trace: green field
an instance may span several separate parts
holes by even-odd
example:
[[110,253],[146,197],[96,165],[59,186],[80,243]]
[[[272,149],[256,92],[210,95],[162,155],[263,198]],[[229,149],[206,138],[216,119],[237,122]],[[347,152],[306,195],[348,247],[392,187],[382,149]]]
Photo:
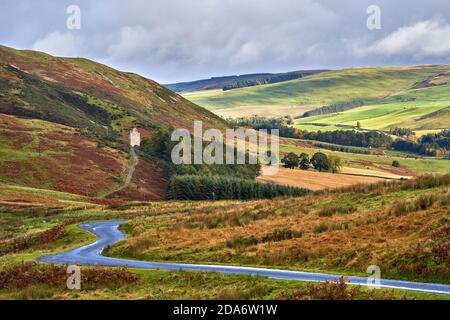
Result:
[[449,66],[428,66],[422,67],[379,68],[357,68],[326,72],[300,79],[279,83],[227,91],[204,91],[197,94],[191,93],[185,96],[190,100],[202,106],[212,110],[226,108],[231,108],[241,105],[307,105],[312,107],[361,99],[377,99],[386,97],[401,90],[409,88],[413,84],[437,73],[450,70]]
[[330,130],[336,128],[336,125],[355,126],[358,120],[363,129],[378,129],[387,130],[394,127],[407,127],[416,130],[423,130],[444,129],[449,127],[450,123],[450,109],[449,104],[450,88],[449,84],[444,86],[439,86],[405,91],[382,100],[377,103],[364,106],[336,113],[303,118],[295,120],[295,127],[301,129],[314,130]]
[[[370,152],[374,154],[362,154],[332,151],[314,146],[310,147],[300,146],[296,143],[300,140],[292,139],[283,139],[285,142],[281,144],[280,149],[281,153],[286,153],[293,152],[297,154],[306,153],[311,155],[319,151],[329,154],[335,155],[341,158],[344,166],[363,169],[373,169],[379,171],[388,171],[393,168],[391,165],[394,160],[400,161],[401,167],[405,171],[404,175],[427,174],[425,173],[436,174],[445,174],[450,172],[448,160],[430,157],[418,157],[408,153],[388,150],[382,150],[363,148],[359,148]],[[303,141],[306,143],[311,141]]]
[[[339,125],[356,126],[356,122],[360,121],[363,128],[372,129],[387,129],[394,126],[409,127],[418,130],[429,130],[447,128],[450,122],[450,111],[449,107],[450,87],[447,83],[450,66],[446,65],[428,66],[372,68],[357,68],[326,72],[301,79],[261,86],[224,91],[205,91],[186,94],[186,98],[221,115],[235,117],[255,114],[273,116],[278,108],[279,115],[300,116],[305,111],[328,105],[362,101],[364,105],[347,111],[304,118],[296,120],[295,126],[302,129],[313,130],[335,130]],[[424,81],[436,86],[421,88],[415,84]]]

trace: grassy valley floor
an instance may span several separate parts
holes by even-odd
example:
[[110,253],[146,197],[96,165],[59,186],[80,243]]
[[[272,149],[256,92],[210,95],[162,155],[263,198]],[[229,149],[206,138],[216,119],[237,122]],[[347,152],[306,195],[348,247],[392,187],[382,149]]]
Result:
[[109,249],[107,253],[113,256],[151,261],[169,261],[282,267],[288,269],[342,273],[363,275],[368,265],[375,264],[380,266],[384,277],[418,281],[432,281],[449,283],[450,279],[448,266],[449,198],[449,181],[433,188],[427,183],[408,181],[400,184],[384,182],[374,186],[353,186],[344,191],[323,192],[303,198],[245,202],[237,206],[233,205],[217,210],[212,209],[175,215],[161,215],[134,220],[122,227],[128,236],[128,240]]
[[[80,222],[117,219],[130,221],[121,227],[128,239],[108,249],[106,255],[153,261],[173,261],[193,263],[217,263],[363,275],[368,264],[378,264],[382,271],[382,277],[420,281],[449,283],[448,257],[449,199],[449,177],[437,179],[431,178],[370,186],[350,187],[346,190],[321,192],[303,198],[250,201],[209,201],[197,202],[179,201],[144,203],[134,203],[112,206],[96,205],[80,206],[86,199],[34,190],[42,198],[40,207],[24,208],[17,206],[4,207],[1,212],[0,255],[0,297],[8,299],[239,299],[427,299],[446,299],[448,296],[389,290],[369,290],[341,284],[312,284],[255,277],[198,272],[173,272],[154,270],[132,270],[93,268],[82,268],[88,277],[82,291],[73,292],[65,289],[65,270],[40,264],[32,265],[28,264],[39,256],[65,251],[93,241],[94,236],[76,227]],[[46,198],[73,201],[68,208],[54,208],[54,202],[42,200]],[[23,279],[20,271],[37,275],[36,280]]]

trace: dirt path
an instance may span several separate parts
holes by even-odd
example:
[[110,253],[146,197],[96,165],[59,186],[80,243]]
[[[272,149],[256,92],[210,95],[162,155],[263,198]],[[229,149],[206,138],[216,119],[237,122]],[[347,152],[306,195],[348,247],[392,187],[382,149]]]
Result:
[[119,188],[108,193],[102,196],[101,197],[101,198],[105,198],[109,196],[114,193],[118,192],[128,187],[130,184],[132,180],[134,173],[139,162],[139,159],[137,155],[134,147],[131,147],[130,150],[131,162],[127,176],[124,182]]

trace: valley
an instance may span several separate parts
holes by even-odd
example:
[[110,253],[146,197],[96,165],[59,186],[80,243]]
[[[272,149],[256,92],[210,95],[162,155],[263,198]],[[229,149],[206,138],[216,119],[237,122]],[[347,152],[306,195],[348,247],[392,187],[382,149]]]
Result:
[[[449,126],[448,65],[346,69],[315,72],[292,79],[290,74],[263,76],[259,74],[227,84],[238,88],[217,89],[223,79],[183,85],[182,96],[149,79],[82,58],[58,58],[43,53],[0,46],[0,299],[9,299],[404,299],[448,299],[450,295],[385,288],[373,291],[335,277],[332,282],[317,283],[200,271],[96,267],[82,257],[83,289],[75,293],[65,289],[65,267],[49,265],[55,261],[41,257],[65,253],[96,241],[95,236],[79,225],[120,222],[119,230],[125,235],[104,246],[105,267],[110,258],[131,259],[150,267],[149,262],[172,264],[208,264],[210,268],[234,266],[243,270],[253,267],[271,269],[366,277],[367,265],[377,265],[382,269],[382,278],[448,285],[450,187],[447,136],[440,132]],[[195,145],[204,146],[209,141],[193,136],[194,121],[202,121],[203,129],[215,129],[219,132],[239,126],[227,117],[250,121],[242,127],[279,128],[284,132],[280,139],[280,160],[296,157],[307,163],[290,165],[283,161],[276,176],[263,175],[264,167],[260,164],[174,164],[170,155],[175,143],[170,137],[174,129],[185,128]],[[135,127],[139,135],[139,144],[130,151],[129,133]],[[405,143],[404,149],[395,148],[397,141]],[[310,134],[330,131],[330,135]],[[403,136],[409,129],[416,134]]]
[[[36,190],[25,190],[40,197],[41,205],[31,207],[11,206],[1,214],[0,251],[0,297],[26,299],[74,299],[113,298],[132,299],[136,298],[157,299],[172,297],[186,298],[195,297],[233,299],[265,299],[287,297],[296,294],[305,298],[319,297],[330,285],[312,285],[303,282],[201,272],[124,269],[102,269],[98,267],[83,267],[83,273],[96,274],[111,274],[101,282],[84,282],[84,290],[70,293],[58,282],[45,277],[64,277],[65,269],[32,263],[37,257],[64,252],[94,241],[92,234],[78,228],[78,224],[94,221],[117,220],[128,221],[119,229],[126,234],[127,239],[107,249],[103,255],[137,260],[182,263],[201,263],[248,266],[365,276],[366,264],[375,263],[382,267],[383,277],[413,281],[448,283],[448,203],[449,189],[449,175],[443,177],[355,186],[339,190],[318,192],[305,197],[250,201],[182,201],[129,203],[120,206],[91,203],[85,198]],[[369,291],[363,288],[350,286],[341,288],[350,299],[449,299],[446,295],[387,289]],[[39,273],[41,277],[34,280],[8,277],[6,271],[13,270]],[[54,208],[56,198],[59,203],[59,209]]]

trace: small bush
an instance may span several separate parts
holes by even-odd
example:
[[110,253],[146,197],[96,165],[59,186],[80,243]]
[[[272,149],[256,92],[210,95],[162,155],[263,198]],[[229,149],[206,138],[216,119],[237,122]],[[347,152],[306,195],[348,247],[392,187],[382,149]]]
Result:
[[325,232],[329,230],[329,228],[328,224],[322,223],[321,224],[315,227],[314,226],[313,232],[316,233],[320,233]]
[[229,248],[236,248],[245,247],[258,244],[259,243],[276,242],[302,237],[302,231],[293,231],[287,228],[283,229],[278,229],[266,235],[259,239],[254,236],[246,237],[239,236],[227,241],[225,245]]
[[118,184],[123,184],[124,182],[123,178],[119,176],[111,176],[110,180],[111,179],[114,182]]
[[287,228],[285,229],[278,229],[273,232],[265,236],[260,240],[265,243],[268,242],[277,242],[290,239],[302,237],[302,232],[298,231],[293,231]]
[[399,201],[395,201],[391,207],[390,212],[392,214],[396,216],[400,216],[405,214],[411,211],[411,209],[408,202],[404,200],[397,200]]
[[236,248],[245,247],[258,244],[258,242],[259,242],[257,238],[253,236],[247,237],[238,236],[226,242],[226,246],[229,248]]
[[282,266],[298,264],[300,262],[308,262],[312,255],[312,252],[300,246],[293,246],[295,247],[285,248],[287,247],[277,249],[273,251],[263,253],[263,254],[258,256],[257,259],[258,264],[267,265],[274,265],[272,266],[278,265]]
[[421,195],[416,199],[415,204],[416,209],[421,210],[425,210],[431,207],[435,204],[436,200],[437,197],[433,194],[430,194],[426,195]]
[[45,244],[49,243],[60,238],[64,235],[66,226],[68,226],[76,221],[72,219],[70,219],[65,222],[57,225],[49,229],[36,234],[28,235],[24,237],[19,237],[5,242],[1,244],[0,249],[0,257],[7,254],[20,252],[32,247],[37,246],[41,246]]
[[398,168],[400,167],[400,165],[399,161],[395,160],[392,162],[392,166]]
[[[43,284],[65,288],[67,279],[67,266],[41,265],[35,262],[22,263],[5,269],[0,271],[0,288],[25,288],[32,285]],[[112,269],[99,267],[93,268],[83,268],[81,274],[81,281],[83,289],[93,287],[100,285],[116,284],[120,285],[134,282],[138,280],[138,276],[132,273],[125,267]]]
[[318,211],[318,215],[321,217],[329,217],[337,213],[346,214],[352,213],[356,211],[358,209],[354,206],[350,205],[330,205],[332,206],[327,206],[322,208]]
[[424,210],[433,207],[434,204],[438,202],[441,204],[446,201],[445,195],[437,196],[433,194],[425,194],[420,196],[414,200],[410,201],[403,200],[394,202],[390,210],[390,213],[397,216],[403,215],[412,212]]

